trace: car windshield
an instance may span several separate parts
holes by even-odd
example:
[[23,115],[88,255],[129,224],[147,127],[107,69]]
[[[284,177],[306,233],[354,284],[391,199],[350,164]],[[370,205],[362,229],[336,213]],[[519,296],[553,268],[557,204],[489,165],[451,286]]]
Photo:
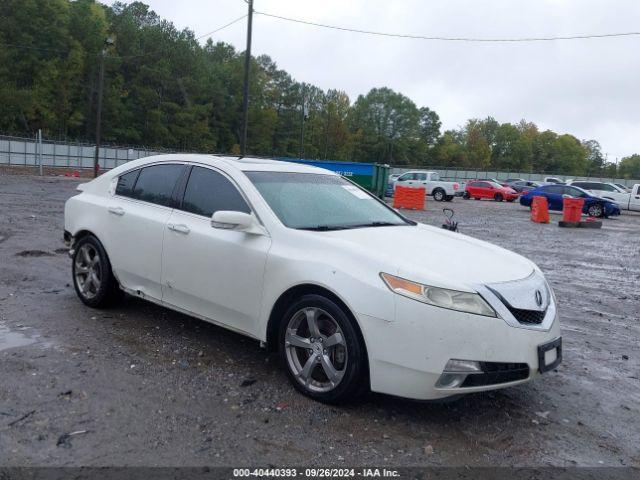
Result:
[[340,176],[332,175],[285,172],[254,172],[245,173],[284,225],[291,228],[313,230],[335,230],[352,228],[405,225],[412,224],[371,195]]

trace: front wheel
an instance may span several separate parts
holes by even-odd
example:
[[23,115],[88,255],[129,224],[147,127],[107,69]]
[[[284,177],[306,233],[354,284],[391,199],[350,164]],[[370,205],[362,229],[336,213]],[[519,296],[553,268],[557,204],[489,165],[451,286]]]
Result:
[[309,294],[303,296],[289,307],[281,324],[279,339],[280,358],[285,365],[288,376],[295,388],[304,394],[318,401],[334,404],[343,403],[357,399],[368,389],[368,370],[364,346],[360,336],[351,319],[341,306],[326,297],[314,294]]
[[79,240],[74,247],[72,270],[73,281],[76,292],[81,301],[90,307],[99,308],[105,307],[117,300],[122,292],[113,274],[107,254],[99,240],[92,235],[87,235]]
[[465,191],[463,194],[463,198],[467,200],[470,199],[470,195],[469,192]]
[[594,217],[603,217],[604,215],[604,210],[601,204],[596,203],[591,205],[588,208],[588,212],[589,216]]
[[496,193],[494,197],[494,200],[498,202],[502,202],[504,198],[502,194],[498,193]]
[[435,189],[433,193],[434,200],[440,202],[445,200],[446,194],[443,189]]

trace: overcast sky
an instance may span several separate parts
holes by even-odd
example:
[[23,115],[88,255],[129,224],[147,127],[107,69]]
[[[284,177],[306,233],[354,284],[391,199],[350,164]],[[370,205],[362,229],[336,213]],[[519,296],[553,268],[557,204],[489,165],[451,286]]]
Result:
[[[491,43],[459,43],[378,37],[318,28],[255,15],[252,53],[268,55],[297,80],[314,84],[324,89],[344,89],[353,99],[375,87],[387,86],[408,96],[420,106],[427,106],[439,113],[444,129],[460,127],[469,118],[495,117],[498,121],[515,123],[524,118],[537,124],[541,130],[548,128],[561,133],[571,133],[582,139],[597,139],[610,162],[640,151],[640,36],[548,42],[495,44]],[[560,36],[640,31],[640,0],[254,0],[257,11],[341,26],[386,32],[449,37],[519,37]],[[161,16],[172,21],[179,28],[188,28],[202,35],[246,13],[247,5],[243,0],[144,0]],[[242,52],[245,47],[246,21],[241,21],[214,35],[213,40],[231,43]]]

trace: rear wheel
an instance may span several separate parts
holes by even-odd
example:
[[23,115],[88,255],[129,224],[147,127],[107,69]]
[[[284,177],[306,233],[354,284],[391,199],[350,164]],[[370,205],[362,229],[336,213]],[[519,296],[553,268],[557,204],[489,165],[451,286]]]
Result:
[[496,193],[494,197],[494,200],[498,202],[502,202],[504,199],[503,195],[499,193]]
[[120,297],[122,293],[112,271],[107,254],[99,240],[94,235],[87,235],[79,240],[74,247],[74,252],[72,266],[72,272],[75,290],[81,301],[92,308],[100,308],[108,306]]
[[452,201],[454,197],[455,196],[449,195],[448,195],[445,197],[445,201],[448,202]]
[[446,195],[445,191],[439,188],[438,188],[433,191],[433,195],[434,199],[435,200],[440,202],[445,200]]
[[337,303],[321,295],[309,294],[303,296],[289,307],[281,324],[279,339],[280,356],[285,365],[288,376],[295,388],[304,394],[318,401],[337,404],[355,400],[368,390],[368,370],[364,346],[361,337],[348,314]]
[[594,203],[588,207],[588,212],[589,216],[594,217],[603,217],[604,215],[604,209],[602,205],[598,203]]
[[463,198],[468,200],[469,198],[470,200],[470,196],[469,192],[465,191],[463,194]]

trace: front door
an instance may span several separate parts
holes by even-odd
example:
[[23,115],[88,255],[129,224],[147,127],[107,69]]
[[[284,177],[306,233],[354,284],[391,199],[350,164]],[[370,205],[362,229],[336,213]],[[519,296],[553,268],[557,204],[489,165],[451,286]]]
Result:
[[257,334],[257,321],[262,300],[264,268],[271,241],[269,236],[215,228],[211,224],[211,217],[214,212],[224,210],[251,213],[251,209],[233,182],[219,171],[194,165],[191,170],[181,202],[173,211],[167,223],[162,266],[163,301],[216,322],[253,335]]

